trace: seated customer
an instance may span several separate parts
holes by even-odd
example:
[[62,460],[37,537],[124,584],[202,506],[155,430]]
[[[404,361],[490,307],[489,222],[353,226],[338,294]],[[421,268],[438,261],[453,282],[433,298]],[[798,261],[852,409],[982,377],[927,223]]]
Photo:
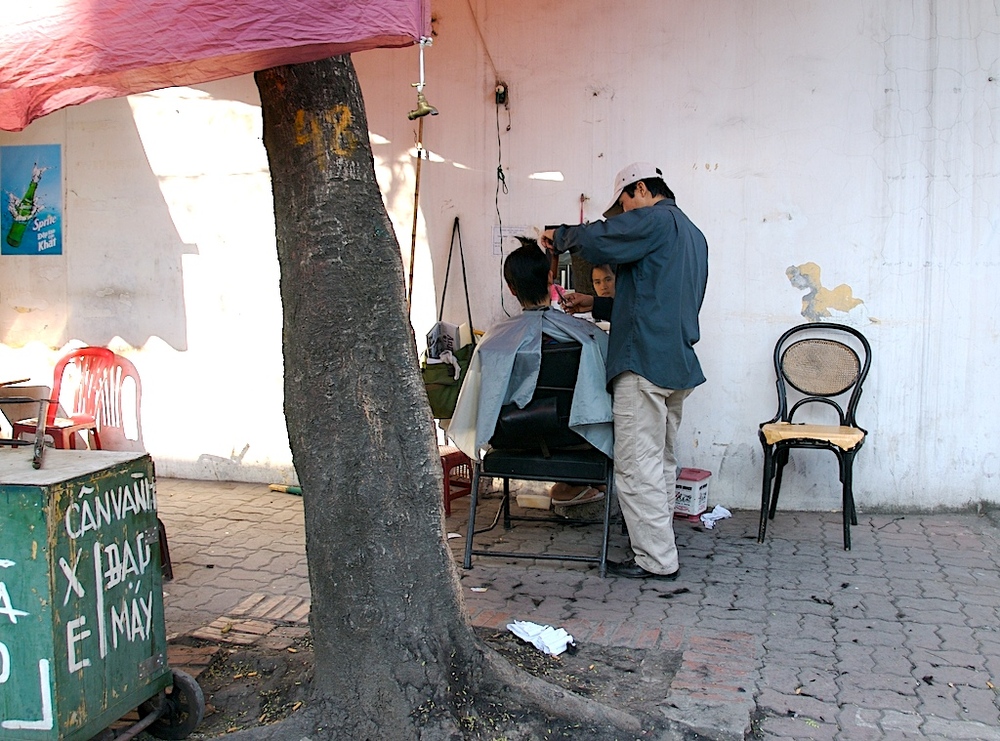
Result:
[[606,389],[605,365],[608,336],[592,324],[551,309],[549,290],[551,280],[548,255],[532,240],[521,238],[522,246],[507,256],[504,265],[504,279],[522,307],[522,313],[490,328],[476,347],[447,434],[457,447],[476,461],[492,437],[502,405],[514,403],[521,409],[531,401],[539,373],[543,341],[575,341],[581,344],[580,364],[569,419],[569,428],[610,457],[613,453],[612,409],[610,396]]

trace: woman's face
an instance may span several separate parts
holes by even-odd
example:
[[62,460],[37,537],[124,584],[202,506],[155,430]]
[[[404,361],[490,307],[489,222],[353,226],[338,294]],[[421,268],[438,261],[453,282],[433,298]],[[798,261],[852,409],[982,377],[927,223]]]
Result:
[[596,292],[599,297],[609,297],[613,298],[615,295],[615,274],[603,267],[595,267],[592,272],[592,281]]

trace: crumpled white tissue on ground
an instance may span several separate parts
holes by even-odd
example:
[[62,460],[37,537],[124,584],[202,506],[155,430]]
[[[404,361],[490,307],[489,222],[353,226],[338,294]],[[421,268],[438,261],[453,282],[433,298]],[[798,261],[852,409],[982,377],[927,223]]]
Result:
[[557,629],[547,625],[541,625],[527,621],[515,621],[507,626],[508,630],[521,639],[532,644],[546,654],[556,656],[566,651],[568,645],[575,644],[573,637],[561,628]]
[[716,505],[713,510],[709,513],[702,514],[700,518],[706,529],[713,529],[717,521],[722,519],[729,518],[732,516],[731,512],[720,505]]

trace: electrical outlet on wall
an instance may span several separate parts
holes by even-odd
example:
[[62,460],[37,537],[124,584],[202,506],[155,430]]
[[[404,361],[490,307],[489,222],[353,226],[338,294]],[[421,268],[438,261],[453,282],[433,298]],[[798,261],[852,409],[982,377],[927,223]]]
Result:
[[496,105],[506,105],[508,100],[509,89],[506,83],[498,80],[495,87],[495,97]]

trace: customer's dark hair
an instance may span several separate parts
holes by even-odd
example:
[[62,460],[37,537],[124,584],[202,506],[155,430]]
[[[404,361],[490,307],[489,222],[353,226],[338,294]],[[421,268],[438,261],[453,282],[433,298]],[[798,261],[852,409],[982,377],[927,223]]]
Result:
[[504,261],[503,271],[504,279],[522,305],[543,303],[548,295],[550,267],[550,258],[540,247],[536,240],[518,236],[522,246],[510,253]]
[[624,187],[623,192],[627,194],[630,198],[634,197],[636,187],[639,181],[645,183],[647,189],[652,197],[661,196],[673,199],[676,197],[672,191],[660,177],[646,178]]

